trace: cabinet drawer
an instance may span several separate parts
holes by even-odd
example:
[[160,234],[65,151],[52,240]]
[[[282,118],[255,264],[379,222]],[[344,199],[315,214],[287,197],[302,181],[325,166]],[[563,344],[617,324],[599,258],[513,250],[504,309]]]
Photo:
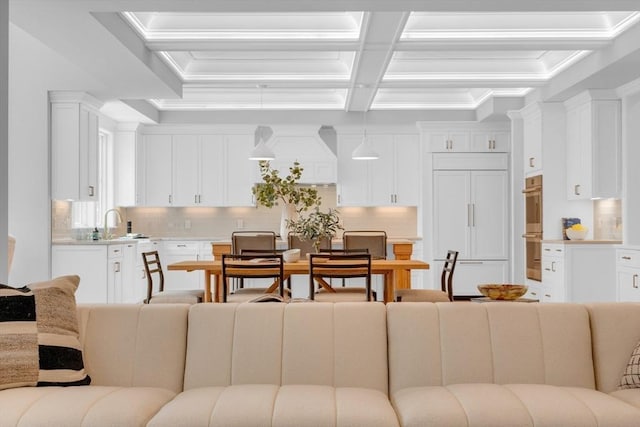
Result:
[[625,267],[640,268],[640,251],[621,249],[616,252],[616,262],[618,266]]
[[563,244],[546,244],[546,243],[542,245],[542,257],[549,256],[563,257],[565,252],[565,248]]
[[199,242],[191,242],[177,241],[175,242],[164,242],[163,245],[164,253],[168,255],[193,255],[193,259],[195,259],[198,253]]
[[123,256],[124,246],[122,245],[109,245],[108,248],[108,258],[111,259],[116,258],[120,258]]

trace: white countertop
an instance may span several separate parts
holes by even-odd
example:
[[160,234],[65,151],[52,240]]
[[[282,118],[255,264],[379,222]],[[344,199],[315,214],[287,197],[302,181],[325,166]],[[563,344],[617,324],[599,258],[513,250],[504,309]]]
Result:
[[542,240],[541,243],[556,244],[581,245],[598,244],[612,244],[610,245],[618,244],[622,244],[622,241],[616,240]]

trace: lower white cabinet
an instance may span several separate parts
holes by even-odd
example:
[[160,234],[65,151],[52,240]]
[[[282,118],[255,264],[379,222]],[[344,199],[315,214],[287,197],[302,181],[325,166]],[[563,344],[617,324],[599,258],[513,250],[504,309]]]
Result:
[[618,249],[616,253],[617,283],[617,301],[623,301],[640,302],[640,250],[624,249]]
[[[161,245],[160,255],[165,279],[165,290],[172,290],[199,289],[204,289],[204,276],[202,271],[195,271],[191,272],[183,271],[171,271],[167,269],[168,265],[173,263],[182,261],[205,260],[212,260],[213,258],[210,241],[186,240],[188,241],[163,241]],[[157,290],[157,287],[153,290]]]
[[78,275],[80,279],[80,284],[76,294],[76,302],[81,303],[119,303],[124,302],[125,292],[123,288],[125,281],[132,273],[130,269],[131,262],[124,262],[125,244],[91,244],[57,245],[53,244],[52,249],[52,276],[56,277],[64,275]]
[[616,264],[615,259],[616,245],[593,243],[542,243],[542,296],[541,301],[585,303],[583,302],[600,302],[615,301],[617,292],[615,283],[616,277]]

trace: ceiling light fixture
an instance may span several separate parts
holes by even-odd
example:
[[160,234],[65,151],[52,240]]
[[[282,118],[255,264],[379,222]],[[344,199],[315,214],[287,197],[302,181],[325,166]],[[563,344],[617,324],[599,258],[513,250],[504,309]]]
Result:
[[360,145],[355,148],[352,153],[352,159],[357,160],[372,160],[379,159],[379,155],[371,146],[367,135],[366,124],[366,110],[363,114],[363,139]]
[[[250,154],[249,159],[252,160],[275,160],[275,154],[272,149],[267,146],[266,142],[263,137],[263,127],[259,126],[258,144],[254,147]],[[265,86],[261,84],[257,86],[260,90],[260,110],[262,113],[263,107],[263,90]]]

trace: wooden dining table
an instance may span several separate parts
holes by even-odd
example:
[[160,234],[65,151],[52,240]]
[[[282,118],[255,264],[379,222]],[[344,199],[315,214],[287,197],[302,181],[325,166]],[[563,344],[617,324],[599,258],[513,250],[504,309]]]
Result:
[[[379,274],[384,276],[384,302],[392,302],[394,298],[394,290],[408,287],[405,280],[396,280],[400,276],[406,276],[411,270],[418,269],[429,270],[429,264],[421,260],[385,259],[377,259],[372,260],[371,267],[372,274]],[[222,269],[221,260],[194,260],[192,261],[183,261],[170,264],[167,266],[168,270],[187,271],[203,271],[204,275],[204,298],[205,302],[221,302],[221,279]],[[285,278],[294,275],[309,275],[309,260],[301,260],[296,262],[284,263],[284,272]],[[211,288],[212,276],[214,279],[214,291],[212,299]]]

